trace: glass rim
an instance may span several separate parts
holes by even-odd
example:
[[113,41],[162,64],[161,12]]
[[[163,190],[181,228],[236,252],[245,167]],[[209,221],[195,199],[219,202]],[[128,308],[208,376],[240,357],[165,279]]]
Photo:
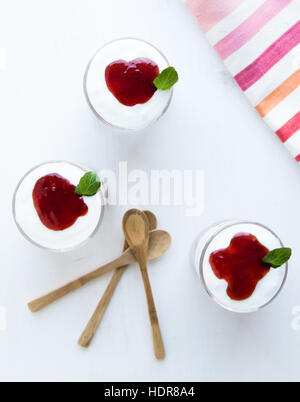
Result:
[[94,115],[103,123],[111,128],[116,129],[121,132],[127,132],[136,133],[144,130],[149,127],[162,118],[169,108],[172,101],[174,92],[174,88],[171,88],[170,93],[169,99],[167,104],[158,117],[153,120],[148,124],[144,127],[140,129],[132,129],[120,126],[115,125],[109,122],[100,115],[97,111],[93,105],[88,93],[87,86],[87,79],[91,66],[93,62],[97,56],[103,49],[112,44],[116,42],[127,40],[136,40],[144,43],[150,46],[156,50],[163,58],[166,62],[169,68],[170,67],[170,63],[164,54],[155,46],[149,42],[145,40],[133,37],[122,37],[124,38],[115,39],[108,42],[99,48],[94,54],[90,60],[86,68],[83,81],[83,88],[85,97],[88,104]]
[[[284,263],[285,274],[283,279],[281,285],[278,290],[270,300],[266,303],[256,308],[250,309],[243,311],[239,311],[234,309],[227,306],[219,300],[212,293],[208,287],[205,280],[204,275],[204,262],[205,256],[209,246],[212,242],[220,233],[229,228],[237,225],[244,224],[256,225],[268,231],[278,240],[281,247],[285,247],[282,241],[275,232],[265,225],[257,222],[249,221],[243,221],[235,220],[233,221],[225,221],[223,226],[216,230],[216,232],[209,237],[206,241],[201,253],[200,258],[198,263],[197,261],[197,271],[200,276],[201,280],[206,291],[210,298],[216,302],[220,306],[226,310],[235,313],[243,314],[247,314],[257,312],[261,310],[271,304],[278,296],[281,292],[286,282],[288,274],[289,268],[288,262]],[[221,222],[208,228],[208,230],[212,229],[217,226],[222,224]]]
[[53,160],[45,162],[39,164],[27,171],[18,182],[13,194],[12,203],[12,210],[14,221],[19,231],[23,236],[27,240],[32,244],[37,247],[44,250],[57,253],[63,253],[73,251],[85,245],[91,238],[95,236],[99,229],[103,220],[105,203],[104,202],[104,196],[101,188],[99,192],[101,207],[101,212],[96,226],[94,230],[85,240],[78,244],[72,247],[61,249],[54,249],[43,245],[30,238],[30,236],[24,231],[22,227],[19,223],[17,219],[16,212],[16,197],[19,189],[24,180],[33,172],[39,168],[45,165],[50,164],[61,163],[65,163],[83,170],[85,172],[91,171],[85,166],[64,160]]

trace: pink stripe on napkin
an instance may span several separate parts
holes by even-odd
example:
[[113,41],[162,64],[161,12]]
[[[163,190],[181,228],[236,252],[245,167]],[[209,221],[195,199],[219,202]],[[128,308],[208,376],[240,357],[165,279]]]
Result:
[[268,0],[254,13],[248,18],[238,27],[214,46],[216,50],[219,53],[220,57],[224,60],[238,50],[252,38],[270,21],[281,11],[289,4],[293,1],[291,0]]
[[253,85],[261,78],[276,64],[300,42],[300,21],[289,30],[280,38],[274,43],[257,59],[249,66],[238,74],[235,78],[237,82],[243,91],[245,91]]
[[191,0],[187,0],[187,5],[191,11],[196,17],[200,26],[204,33],[208,32],[210,29],[227,16],[233,11],[241,4],[246,0]]
[[283,143],[284,142],[285,142],[293,135],[298,131],[300,130],[300,112],[299,112],[290,120],[280,129],[276,132],[276,133]]

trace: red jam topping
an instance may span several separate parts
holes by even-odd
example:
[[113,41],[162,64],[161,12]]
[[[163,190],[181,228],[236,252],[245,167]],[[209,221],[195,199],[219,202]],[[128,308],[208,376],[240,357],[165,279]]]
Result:
[[160,72],[158,65],[149,59],[143,58],[139,58],[129,62],[122,60],[116,61],[112,63],[106,68],[105,75],[106,83],[108,88],[121,104],[132,107],[138,104],[144,104],[149,101],[157,90],[153,82]]
[[260,243],[256,237],[250,234],[237,234],[232,240],[229,247],[223,250],[217,251],[211,254],[210,259],[211,266],[216,276],[220,279],[226,280],[228,283],[227,294],[231,299],[239,301],[247,299],[252,296],[259,281],[265,277],[270,272],[270,267],[262,262],[262,260],[270,251]]
[[67,180],[57,174],[50,174],[39,179],[36,184],[33,191],[33,200],[35,208],[42,223],[48,228],[55,231],[62,231],[72,226],[78,218],[87,214],[88,208],[83,199],[76,195],[75,190],[76,187]]

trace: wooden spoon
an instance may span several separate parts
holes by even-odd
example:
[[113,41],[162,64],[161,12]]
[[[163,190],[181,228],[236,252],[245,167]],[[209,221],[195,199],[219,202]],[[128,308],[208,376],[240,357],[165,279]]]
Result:
[[[82,334],[78,342],[79,345],[85,348],[89,347],[94,336],[102,320],[108,306],[111,300],[115,290],[121,278],[128,266],[126,265],[115,270],[114,274],[96,309],[85,329]],[[150,232],[157,228],[157,219],[155,215],[149,211],[144,211],[149,223]],[[123,251],[126,251],[129,247],[127,241],[125,240],[124,248]]]
[[123,229],[126,240],[139,263],[144,284],[148,307],[149,315],[152,331],[152,335],[155,357],[160,360],[165,358],[165,351],[157,314],[147,268],[147,252],[149,244],[149,223],[145,214],[141,211],[134,209],[129,211],[124,215],[123,222]]
[[[119,257],[119,258],[104,266],[81,277],[58,289],[40,298],[33,301],[28,304],[29,309],[34,313],[39,311],[51,304],[57,300],[78,289],[93,280],[110,271],[126,265],[128,265],[136,262],[136,259],[130,248]],[[150,233],[150,241],[148,253],[148,259],[150,260],[158,258],[168,250],[171,244],[171,236],[166,231],[157,230]]]

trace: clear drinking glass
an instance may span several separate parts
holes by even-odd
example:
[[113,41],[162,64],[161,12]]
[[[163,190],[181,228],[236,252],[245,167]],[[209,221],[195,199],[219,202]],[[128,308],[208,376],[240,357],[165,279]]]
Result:
[[170,66],[167,59],[156,47],[145,41],[133,38],[125,38],[116,40],[110,42],[98,50],[87,66],[84,78],[84,91],[88,104],[93,112],[99,120],[112,128],[123,131],[132,132],[140,131],[146,128],[158,120],[165,114],[169,107],[173,96],[173,89],[166,91],[156,91],[152,98],[146,104],[130,107],[122,105],[114,96],[107,87],[105,79],[105,69],[111,63],[118,60],[122,60],[131,61],[138,58],[147,58],[157,63],[161,71]]
[[65,161],[51,161],[38,165],[25,174],[18,184],[13,196],[12,206],[14,219],[17,227],[23,236],[30,242],[36,246],[43,249],[54,252],[65,252],[74,250],[82,246],[92,237],[96,234],[102,222],[104,211],[104,197],[101,190],[95,197],[84,197],[85,201],[89,208],[89,211],[87,215],[78,219],[71,228],[61,231],[53,231],[45,227],[40,220],[34,206],[32,196],[32,192],[36,181],[45,175],[55,173],[59,174],[64,177],[75,185],[85,173],[91,170],[76,164]]
[[271,303],[280,293],[286,281],[288,270],[288,263],[278,269],[271,269],[269,274],[259,282],[253,295],[248,299],[244,301],[235,301],[229,298],[226,292],[227,286],[227,282],[216,277],[209,263],[209,258],[212,252],[228,247],[232,238],[237,234],[242,233],[249,233],[255,235],[262,244],[271,250],[283,247],[283,244],[279,237],[271,230],[262,224],[252,222],[233,220],[216,224],[205,231],[199,236],[195,243],[193,255],[194,260],[193,264],[199,277],[201,280],[208,295],[220,306],[232,312],[239,313],[250,313],[258,311]]

